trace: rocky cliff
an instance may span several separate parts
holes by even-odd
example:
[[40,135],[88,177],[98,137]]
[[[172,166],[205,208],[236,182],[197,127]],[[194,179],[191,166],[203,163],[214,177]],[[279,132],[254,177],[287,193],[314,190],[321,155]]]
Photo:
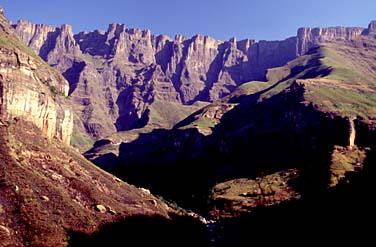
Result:
[[297,34],[297,51],[298,55],[302,55],[306,53],[310,49],[322,43],[335,40],[353,40],[360,36],[364,32],[365,28],[347,27],[332,27],[330,28],[299,28]]
[[67,81],[57,72],[48,65],[34,53],[32,52],[18,40],[13,30],[3,16],[0,16],[0,86],[1,106],[0,111],[2,123],[16,121],[20,118],[25,119],[33,123],[42,130],[44,134],[51,138],[55,136],[69,145],[73,126],[73,115],[68,102],[64,101],[68,94],[69,85]]
[[365,34],[372,35],[376,35],[376,21],[371,21],[368,27],[369,28],[365,30]]
[[21,21],[13,25],[19,37],[50,64],[59,70],[70,83],[70,94],[75,106],[75,112],[80,120],[75,126],[84,133],[89,133],[95,140],[117,131],[139,128],[148,125],[158,125],[165,128],[171,126],[170,121],[151,123],[150,112],[155,101],[189,105],[197,101],[213,101],[229,94],[238,86],[251,80],[265,80],[266,69],[283,65],[287,62],[303,54],[315,45],[335,39],[350,40],[362,34],[364,28],[300,28],[296,36],[282,41],[271,41],[237,40],[233,38],[228,41],[223,41],[202,35],[187,38],[181,35],[171,38],[165,35],[154,35],[148,30],[126,28],[125,24],[111,24],[106,31],[81,32],[73,36],[71,28],[65,24],[59,28]]
[[[343,39],[327,42],[281,67],[268,70],[267,76],[269,82],[254,82],[244,83],[229,95],[207,106],[196,112],[170,130],[158,130],[140,134],[133,139],[121,140],[114,138],[100,142],[84,155],[101,167],[127,179],[133,183],[150,188],[189,207],[205,208],[208,188],[222,181],[229,181],[233,178],[253,178],[275,173],[274,178],[267,182],[265,194],[251,191],[255,181],[248,181],[242,186],[237,179],[224,185],[224,189],[218,191],[218,195],[223,195],[230,185],[238,195],[230,195],[232,202],[217,206],[225,211],[240,207],[240,211],[252,211],[254,207],[273,206],[295,197],[297,192],[308,196],[348,180],[354,172],[360,171],[369,158],[369,150],[374,150],[375,141],[376,100],[375,96],[376,72],[373,67],[376,56],[376,40],[373,36],[361,35],[353,40],[347,41]],[[293,182],[297,186],[293,190],[284,186],[291,182],[281,182],[278,173],[289,169],[298,169],[299,179]]]
[[[233,39],[229,41],[219,41],[207,36],[199,35],[189,38],[178,35],[173,39],[164,35],[152,35],[149,30],[127,29],[124,24],[111,24],[107,31],[82,32],[76,35],[72,34],[71,28],[67,25],[57,28],[45,25],[32,24],[25,21],[20,21],[13,26],[21,39],[50,64],[62,73],[70,84],[69,94],[74,103],[75,114],[79,117],[80,121],[76,121],[78,132],[87,132],[96,139],[120,130],[125,130],[141,127],[149,123],[151,105],[156,101],[180,104],[191,104],[199,100],[204,101],[214,100],[231,92],[237,85],[250,80],[262,80],[266,68],[282,65],[296,56],[296,52],[294,46],[295,38],[272,42],[263,41],[258,43],[252,40],[237,41]],[[165,127],[172,127],[166,123],[160,122],[155,124]],[[192,108],[192,112],[197,108]]]
[[190,245],[207,245],[206,227],[198,220],[185,214],[179,214],[145,189],[140,189],[128,184],[96,167],[68,145],[72,134],[73,116],[68,96],[68,82],[57,72],[48,65],[17,38],[4,17],[0,7],[0,183],[0,246],[60,246],[117,246],[120,242],[132,246],[138,245],[145,246],[155,245],[175,246],[182,242],[188,241]]

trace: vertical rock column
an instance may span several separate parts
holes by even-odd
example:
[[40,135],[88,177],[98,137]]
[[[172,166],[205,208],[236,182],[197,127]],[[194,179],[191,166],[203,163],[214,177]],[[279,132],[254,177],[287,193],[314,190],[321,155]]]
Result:
[[356,133],[354,121],[355,121],[356,117],[351,117],[353,118],[349,118],[349,126],[350,124],[349,131],[349,136],[348,149],[351,150],[355,145],[355,141]]

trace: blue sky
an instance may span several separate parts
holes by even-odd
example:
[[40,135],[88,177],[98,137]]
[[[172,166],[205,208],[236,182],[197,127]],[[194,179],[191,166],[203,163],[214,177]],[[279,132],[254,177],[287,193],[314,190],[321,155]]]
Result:
[[87,31],[98,29],[106,30],[109,23],[125,23],[127,27],[132,27],[151,30],[155,34],[166,34],[173,37],[176,33],[191,36],[198,33],[208,35],[218,39],[226,40],[235,36],[238,40],[246,38],[261,40],[272,40],[283,39],[295,35],[298,27],[306,26],[311,27],[324,26],[357,26],[366,27],[371,19],[376,19],[376,0],[317,0],[313,1],[295,0],[190,0],[183,1],[179,0],[68,0],[61,1],[46,0],[0,0],[0,6],[4,7],[5,15],[14,22],[21,18],[36,23],[43,23],[58,26],[65,23],[72,25],[74,32]]

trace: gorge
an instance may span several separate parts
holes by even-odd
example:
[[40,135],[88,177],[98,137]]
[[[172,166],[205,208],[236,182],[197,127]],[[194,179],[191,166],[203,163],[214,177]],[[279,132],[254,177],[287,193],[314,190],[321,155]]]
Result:
[[264,81],[267,69],[280,66],[303,54],[316,45],[329,40],[350,40],[360,36],[367,28],[299,28],[297,36],[280,41],[257,41],[248,39],[239,41],[234,38],[228,41],[220,41],[204,35],[197,35],[191,38],[178,35],[173,39],[165,35],[152,35],[150,30],[126,28],[124,24],[110,24],[107,31],[80,32],[74,36],[70,25],[63,25],[59,28],[41,24],[34,24],[22,20],[13,25],[21,40],[64,75],[71,85],[69,94],[72,99],[77,117],[75,130],[77,137],[73,137],[73,144],[82,150],[88,148],[93,140],[104,137],[117,131],[143,127],[148,125],[171,128],[179,119],[169,121],[161,118],[153,119],[153,111],[158,112],[159,104],[165,102],[173,109],[177,109],[178,105],[185,105],[185,117],[200,108],[193,103],[201,101],[214,101],[231,93],[237,86],[250,81]]
[[0,159],[2,163],[0,174],[0,246],[117,246],[121,244],[141,246],[148,245],[181,246],[248,246],[252,244],[304,244],[318,236],[336,244],[355,239],[359,244],[373,238],[370,227],[375,215],[373,199],[376,155],[376,20],[367,27],[298,28],[296,36],[279,41],[236,40],[223,41],[199,34],[192,37],[155,35],[149,30],[126,28],[125,24],[110,24],[106,31],[98,30],[74,34],[71,26],[63,24],[60,28],[21,20],[11,24],[0,11]]

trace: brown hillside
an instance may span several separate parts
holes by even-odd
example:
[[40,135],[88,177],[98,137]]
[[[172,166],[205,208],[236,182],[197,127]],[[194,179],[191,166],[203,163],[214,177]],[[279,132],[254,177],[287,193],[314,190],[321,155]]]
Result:
[[0,128],[0,158],[1,162],[0,175],[0,246],[66,246],[69,239],[67,235],[68,231],[80,232],[88,234],[98,230],[99,225],[113,222],[132,215],[159,215],[167,218],[168,207],[148,193],[134,187],[101,170],[86,160],[78,153],[56,139],[49,141],[37,128],[26,122],[20,121],[15,121],[7,126],[3,125]]

